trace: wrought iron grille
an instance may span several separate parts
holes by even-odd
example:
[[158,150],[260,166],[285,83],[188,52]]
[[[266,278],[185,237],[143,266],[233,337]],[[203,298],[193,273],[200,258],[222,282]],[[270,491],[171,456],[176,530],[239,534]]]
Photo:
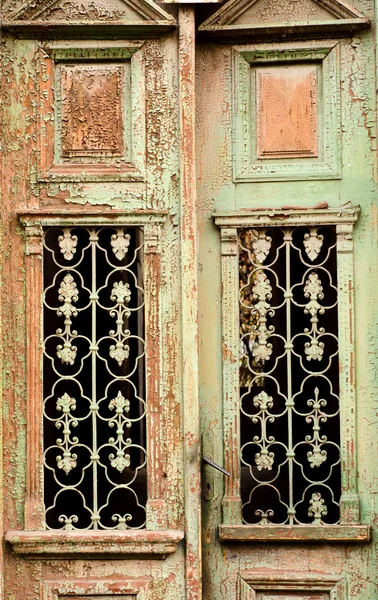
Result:
[[339,504],[341,488],[338,331],[338,306],[335,226],[239,230],[240,363],[241,489],[244,522],[250,524],[336,524],[339,520]]
[[52,529],[112,529],[141,528],[145,526],[145,507],[147,498],[145,392],[145,350],[143,272],[143,229],[134,227],[83,227],[63,228],[51,227],[44,232],[44,313],[43,379],[44,401],[44,498],[46,510],[46,527]]

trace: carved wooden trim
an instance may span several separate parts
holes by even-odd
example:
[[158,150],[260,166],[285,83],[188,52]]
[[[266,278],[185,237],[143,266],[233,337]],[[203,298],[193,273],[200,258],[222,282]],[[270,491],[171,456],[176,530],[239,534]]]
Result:
[[19,211],[18,216],[25,229],[26,240],[27,280],[27,327],[28,335],[27,358],[27,386],[28,458],[27,469],[28,479],[26,497],[25,530],[44,530],[43,476],[42,381],[42,353],[41,349],[43,276],[42,245],[43,229],[47,227],[94,226],[136,226],[144,228],[145,248],[145,280],[148,284],[145,289],[146,375],[147,401],[147,472],[148,488],[147,519],[146,526],[149,530],[166,528],[167,520],[164,484],[164,426],[161,408],[162,399],[161,386],[162,378],[161,333],[161,307],[160,278],[161,229],[166,217],[166,211],[136,211],[128,213],[121,211],[106,211],[99,214],[91,211],[69,212],[65,211],[53,212]]
[[227,227],[246,228],[244,227],[303,226],[310,225],[314,226],[350,224],[354,224],[358,218],[360,210],[359,206],[351,207],[340,207],[320,209],[316,208],[298,208],[292,207],[262,210],[245,210],[237,212],[231,211],[217,211],[213,213],[215,224],[222,228]]
[[247,582],[240,575],[238,575],[237,584],[237,596],[238,600],[255,600],[256,596],[253,589],[249,586]]
[[[353,278],[353,243],[352,239],[353,227],[358,218],[359,206],[347,208],[317,209],[258,210],[253,211],[214,213],[215,224],[221,228],[222,296],[223,387],[223,400],[225,451],[225,468],[231,472],[231,478],[226,483],[223,523],[237,525],[241,523],[240,497],[239,420],[239,395],[238,372],[239,341],[238,270],[237,233],[238,228],[262,227],[307,226],[335,225],[337,238],[338,309],[339,331],[341,438],[340,456],[342,477],[341,481],[342,493],[340,501],[340,516],[341,524],[356,524],[360,522],[359,498],[357,489],[355,373]],[[241,526],[254,531],[257,539],[275,539],[283,536],[279,529],[272,527],[257,529],[250,526]],[[366,529],[362,531],[363,542],[370,539]],[[355,537],[359,538],[360,530],[356,531]],[[294,531],[304,531],[303,527]],[[343,536],[341,528],[338,536]],[[228,507],[233,506],[235,510]]]
[[371,541],[372,529],[370,525],[336,525],[332,526],[326,525],[319,526],[293,525],[282,526],[276,525],[270,525],[263,527],[260,525],[229,525],[225,524],[219,526],[219,537],[222,542],[241,542],[245,543],[278,542],[289,543],[302,542],[367,543]]
[[[233,157],[233,177],[236,182],[324,179],[339,179],[341,175],[340,148],[340,77],[339,69],[340,55],[339,43],[334,41],[308,43],[287,43],[277,44],[273,47],[262,44],[235,47],[233,59]],[[258,132],[256,124],[259,110],[258,105],[258,87],[256,81],[256,69],[263,67],[273,66],[278,63],[293,67],[293,61],[316,67],[317,75],[317,156],[298,156],[282,158],[258,157]]]
[[103,579],[93,580],[84,579],[70,580],[41,581],[41,600],[57,600],[63,596],[87,595],[91,597],[98,596],[100,600],[103,595],[109,596],[110,595],[129,594],[135,596],[137,600],[147,600],[152,581],[150,577],[143,577],[129,578],[122,579],[115,579],[107,580]]
[[16,213],[27,230],[32,227],[42,227],[63,226],[68,227],[73,225],[82,226],[113,226],[144,226],[150,224],[163,224],[168,214],[166,210],[157,211],[151,210],[138,210],[125,212],[120,210],[106,210],[99,212],[96,210],[87,210],[71,208],[70,211],[64,210],[57,211],[43,210],[36,211],[32,210],[20,210]]
[[337,241],[337,265],[339,302],[338,309],[339,353],[340,381],[340,397],[342,401],[340,405],[341,445],[341,472],[342,492],[340,500],[340,517],[341,523],[358,523],[360,519],[360,509],[357,488],[356,420],[355,343],[354,288],[353,233],[353,224],[347,223],[336,225]]
[[158,558],[163,558],[167,555],[175,552],[178,544],[183,538],[183,532],[174,530],[150,531],[141,530],[137,531],[114,531],[110,532],[102,531],[91,532],[85,531],[7,531],[5,540],[11,544],[15,553],[25,555],[30,557],[53,556],[71,557],[77,555],[93,556],[102,558],[134,554],[147,555]]
[[[277,598],[277,600],[282,597],[282,592],[286,592],[291,596],[299,592],[298,596],[298,600],[301,600],[302,595],[300,592],[304,592],[306,598],[313,593],[321,593],[323,598],[324,592],[329,592],[329,597],[333,600],[345,600],[349,597],[347,580],[342,574],[330,575],[327,573],[298,573],[291,571],[276,571],[267,569],[263,572],[259,571],[242,571],[239,575],[238,587],[241,591],[240,600],[255,600],[259,592],[263,594],[268,593],[270,598]],[[251,591],[248,596],[247,588]]]
[[[104,39],[97,48],[92,42],[71,40],[45,43],[39,49],[38,101],[40,108],[37,134],[40,162],[37,174],[37,181],[42,183],[65,182],[145,182],[146,126],[144,110],[145,98],[145,60],[142,41],[128,40],[108,42]],[[122,123],[123,149],[120,155],[99,151],[85,154],[63,152],[63,106],[62,81],[67,70],[77,68],[98,70],[107,68],[119,71],[122,90],[120,105],[122,109]]]
[[42,399],[43,395],[42,388],[42,350],[41,352],[43,274],[42,269],[42,244],[43,228],[38,224],[33,222],[26,230],[26,252],[27,328],[28,333],[26,359],[27,363],[27,422],[34,425],[27,427],[27,483],[25,513],[25,529],[43,529],[44,517],[43,492],[43,437],[42,422],[43,406]]
[[160,294],[161,278],[161,226],[154,224],[144,226],[145,270],[145,281],[149,283],[145,287],[145,306],[146,356],[147,416],[147,466],[148,474],[147,481],[148,485],[147,518],[147,527],[153,529],[159,529],[166,526],[167,521],[166,506],[164,491],[165,456],[164,449],[164,428],[162,406],[162,342]]
[[240,419],[239,400],[239,372],[238,368],[239,354],[239,301],[237,292],[238,286],[239,267],[238,250],[238,232],[236,228],[227,228],[221,228],[221,263],[222,285],[222,345],[223,367],[223,419],[224,441],[224,467],[232,476],[225,478],[225,492],[222,504],[223,508],[223,523],[241,523],[240,475],[239,424]]

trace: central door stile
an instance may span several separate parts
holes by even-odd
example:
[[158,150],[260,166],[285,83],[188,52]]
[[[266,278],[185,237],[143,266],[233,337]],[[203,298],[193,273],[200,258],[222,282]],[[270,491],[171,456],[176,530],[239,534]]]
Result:
[[201,545],[200,446],[199,394],[198,375],[198,301],[197,268],[198,259],[197,240],[196,172],[195,161],[195,19],[194,6],[179,6],[179,88],[180,158],[180,207],[182,311],[182,331],[183,397],[184,459],[185,529],[186,551],[185,563],[186,581],[186,600],[198,600],[202,598]]

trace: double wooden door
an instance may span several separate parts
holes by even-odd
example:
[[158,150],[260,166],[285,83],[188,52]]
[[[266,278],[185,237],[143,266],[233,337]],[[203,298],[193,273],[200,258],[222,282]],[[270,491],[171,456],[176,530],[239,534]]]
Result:
[[377,244],[374,36],[374,3],[355,0],[353,8],[338,0],[230,1],[223,5],[155,4],[149,1],[73,2],[6,2],[3,8],[2,98],[3,348],[2,442],[3,594],[6,599],[193,600],[371,600],[377,593],[375,477],[377,450],[376,328]]

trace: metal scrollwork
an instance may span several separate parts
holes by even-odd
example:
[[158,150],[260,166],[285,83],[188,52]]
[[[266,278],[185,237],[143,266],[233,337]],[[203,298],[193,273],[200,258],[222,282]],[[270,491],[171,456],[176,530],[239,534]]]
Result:
[[318,233],[317,228],[310,228],[310,232],[304,234],[304,239],[303,243],[305,252],[311,261],[315,261],[319,254],[323,245],[324,236]]
[[240,347],[241,492],[244,522],[254,524],[309,524],[338,523],[341,486],[340,461],[340,429],[336,247],[336,232],[334,227],[280,227],[239,230]]
[[[77,227],[73,229],[54,227],[46,230],[44,238],[44,365],[43,380],[45,393],[44,406],[44,445],[46,525],[49,529],[79,530],[88,529],[137,529],[145,526],[145,509],[147,498],[146,453],[144,303],[143,280],[143,231],[135,227]],[[57,439],[56,428],[62,433]],[[63,317],[64,327],[58,325]]]

